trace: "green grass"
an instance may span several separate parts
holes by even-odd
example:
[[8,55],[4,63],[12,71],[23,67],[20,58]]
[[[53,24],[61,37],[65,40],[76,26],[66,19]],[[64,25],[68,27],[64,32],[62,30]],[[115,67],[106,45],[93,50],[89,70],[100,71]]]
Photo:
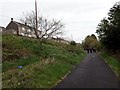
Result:
[[[53,41],[48,41],[42,44],[42,50],[41,52],[41,47],[37,40],[23,37],[15,36],[3,36],[3,61],[2,65],[3,69],[2,78],[2,82],[3,88],[50,88],[54,86],[60,80],[77,64],[82,60],[85,55],[85,54],[81,48],[79,47],[81,46],[72,46],[67,44],[55,42]],[[17,68],[17,66],[23,66],[23,68],[21,69]]]
[[109,65],[112,70],[116,75],[117,76],[119,76],[119,71],[118,73],[120,66],[120,64],[118,60],[114,57],[109,55],[108,53],[102,52],[101,55],[104,59],[108,65]]
[[25,68],[21,70],[17,69],[10,70],[7,72],[3,73],[4,76],[3,79],[4,82],[3,87],[10,88],[16,87],[20,88],[24,87],[22,88],[49,88],[53,86],[60,78],[61,80],[61,76],[64,76],[68,71],[68,69],[69,71],[71,67],[70,65],[62,64],[61,63],[56,61],[57,62],[53,62],[52,64],[52,62],[48,64],[48,63],[45,65],[41,65],[44,63],[40,62],[36,62],[36,63],[23,67]]
[[29,57],[27,58],[22,58],[15,61],[8,62],[4,62],[3,65],[2,73],[3,72],[4,72],[10,69],[17,68],[19,66],[23,66],[23,67],[27,65],[35,62],[39,60],[41,58],[37,57]]

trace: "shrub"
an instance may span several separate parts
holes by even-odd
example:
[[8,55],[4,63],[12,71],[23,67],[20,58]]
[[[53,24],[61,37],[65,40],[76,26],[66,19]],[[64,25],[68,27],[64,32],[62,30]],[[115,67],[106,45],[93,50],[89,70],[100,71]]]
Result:
[[70,45],[74,45],[75,47],[76,43],[75,41],[71,41],[70,44]]

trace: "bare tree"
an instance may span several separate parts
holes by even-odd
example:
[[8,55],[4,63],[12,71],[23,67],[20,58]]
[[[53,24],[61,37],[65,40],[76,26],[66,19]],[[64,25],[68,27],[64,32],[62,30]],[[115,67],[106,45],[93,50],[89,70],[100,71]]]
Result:
[[60,35],[64,35],[62,34],[64,33],[62,29],[64,28],[64,23],[63,25],[59,19],[58,21],[54,19],[52,20],[51,21],[45,18],[41,17],[41,18],[40,22],[38,22],[40,26],[39,25],[41,32],[42,30],[42,34],[40,38],[42,39],[42,38],[46,39],[54,36],[58,37],[56,36]]
[[21,22],[30,26],[33,28],[37,39],[38,37],[39,39],[39,34],[40,30],[39,32],[36,28],[36,17],[34,12],[33,11],[31,12],[23,15],[23,16],[20,20]]
[[56,20],[54,19],[50,20],[47,18],[45,18],[41,16],[42,17],[38,16],[37,21],[38,19],[38,29],[37,32],[35,28],[36,24],[36,22],[35,13],[33,11],[31,13],[27,13],[27,14],[23,16],[25,17],[23,17],[19,20],[23,23],[28,23],[26,24],[34,28],[36,33],[35,33],[37,38],[42,39],[40,40],[51,38],[49,37],[54,37],[54,36],[58,37],[59,35],[63,35],[64,33],[63,28],[65,27],[64,24],[61,23],[61,20]]

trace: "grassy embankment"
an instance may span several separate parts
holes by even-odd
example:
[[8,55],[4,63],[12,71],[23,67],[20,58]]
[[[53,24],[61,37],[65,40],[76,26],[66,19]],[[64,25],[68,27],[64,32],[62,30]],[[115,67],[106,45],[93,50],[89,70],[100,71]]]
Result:
[[116,75],[118,77],[119,77],[120,80],[119,73],[120,75],[119,69],[120,71],[120,62],[116,59],[118,58],[116,58],[112,55],[105,52],[102,52],[101,55],[104,59],[107,64],[109,65],[112,70]]
[[[36,39],[14,36],[3,36],[3,43],[2,41],[3,48],[3,52],[2,77],[3,88],[50,88],[52,87],[60,80],[78,63],[82,60],[85,55],[85,54],[80,47],[81,46],[74,46],[62,43],[60,43],[52,41],[48,41],[42,45],[42,52],[40,49],[41,47],[37,40]],[[22,66],[24,68],[19,69],[18,66]]]

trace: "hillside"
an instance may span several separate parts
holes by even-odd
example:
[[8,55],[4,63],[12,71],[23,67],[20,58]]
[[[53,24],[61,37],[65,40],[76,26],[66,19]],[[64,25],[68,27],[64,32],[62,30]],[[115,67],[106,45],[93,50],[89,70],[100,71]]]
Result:
[[79,45],[76,46],[68,44],[57,42],[50,40],[47,41],[42,44],[42,47],[40,44],[37,40],[33,38],[29,38],[18,36],[4,36],[2,37],[3,41],[2,43],[3,53],[3,58],[2,71],[3,69],[2,78],[3,88],[50,88],[54,86],[58,82],[78,63],[80,62],[85,55],[85,53],[84,53]]

